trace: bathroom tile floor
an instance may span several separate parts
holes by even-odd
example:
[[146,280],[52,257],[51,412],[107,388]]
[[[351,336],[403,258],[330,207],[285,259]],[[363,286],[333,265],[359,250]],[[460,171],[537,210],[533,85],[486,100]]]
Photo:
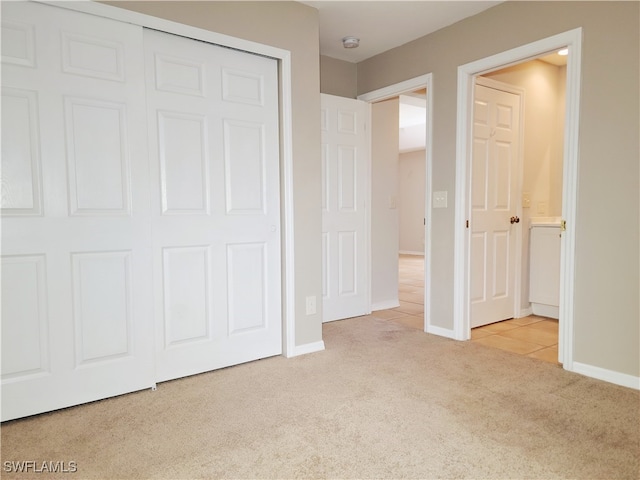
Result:
[[[527,317],[507,320],[472,329],[471,334],[471,341],[488,347],[500,349],[552,363],[558,364],[558,320],[532,315]],[[400,306],[393,309],[373,312],[373,316],[405,325],[412,328],[423,330],[424,294],[424,257],[411,255],[400,255],[399,262],[399,294]]]

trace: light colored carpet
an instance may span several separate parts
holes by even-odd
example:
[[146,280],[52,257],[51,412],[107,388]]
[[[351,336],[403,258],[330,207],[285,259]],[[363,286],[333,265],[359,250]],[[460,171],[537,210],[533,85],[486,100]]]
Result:
[[78,473],[44,476],[3,473],[3,478],[100,478],[104,479],[279,478],[451,478],[548,479],[557,478],[638,479],[640,471],[640,392],[566,372],[552,364],[465,342],[457,342],[433,336],[385,319],[361,317],[324,325],[325,351],[290,359],[276,357],[158,385],[158,391],[144,391],[65,410],[2,424],[2,461],[76,461]]

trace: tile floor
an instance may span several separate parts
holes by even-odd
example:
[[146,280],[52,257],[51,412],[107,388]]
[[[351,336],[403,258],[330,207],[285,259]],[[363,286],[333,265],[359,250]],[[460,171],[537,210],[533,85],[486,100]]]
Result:
[[[489,347],[502,349],[510,352],[535,358],[552,363],[558,363],[558,321],[533,315],[528,317],[508,320],[472,329],[471,336],[471,341]],[[400,306],[393,309],[374,312],[374,316],[399,323],[409,327],[423,330],[424,294],[424,258],[420,256],[400,255],[399,264],[399,294]]]

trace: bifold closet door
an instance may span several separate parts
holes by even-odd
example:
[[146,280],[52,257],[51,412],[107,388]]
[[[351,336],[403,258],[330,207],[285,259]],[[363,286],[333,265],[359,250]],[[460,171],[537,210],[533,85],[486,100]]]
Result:
[[282,352],[281,317],[278,93],[278,73],[276,60],[151,30],[144,30],[151,168],[154,283],[157,378],[162,381],[275,355]]
[[2,2],[2,420],[43,412],[150,387],[154,383],[152,306],[149,189],[144,93],[143,41],[140,27],[50,6],[26,2]]

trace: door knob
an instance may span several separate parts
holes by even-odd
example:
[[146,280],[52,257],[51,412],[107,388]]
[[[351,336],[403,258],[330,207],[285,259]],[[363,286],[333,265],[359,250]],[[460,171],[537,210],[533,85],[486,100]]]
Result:
[[510,219],[510,223],[512,224],[521,222],[518,216],[513,216]]

